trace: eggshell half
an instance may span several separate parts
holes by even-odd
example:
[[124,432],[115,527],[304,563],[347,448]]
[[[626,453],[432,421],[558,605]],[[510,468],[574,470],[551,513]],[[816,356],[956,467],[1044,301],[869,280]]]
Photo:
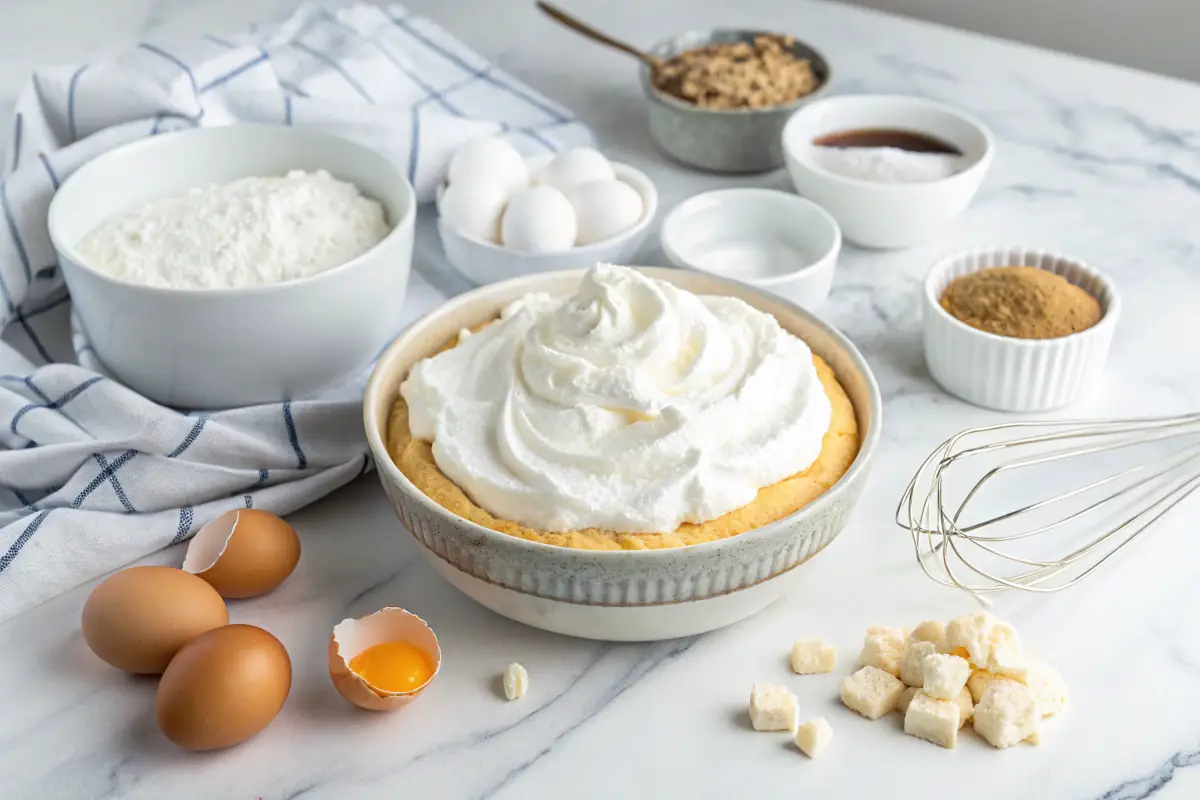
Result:
[[300,542],[293,528],[278,516],[256,509],[238,509],[226,513],[204,525],[193,538],[186,553],[182,569],[199,577],[215,588],[225,598],[247,598],[262,595],[273,590],[291,574],[300,558]]
[[[392,710],[408,703],[432,683],[440,669],[442,657],[439,643],[432,629],[418,616],[401,608],[388,607],[362,618],[344,620],[335,627],[331,636],[328,649],[329,670],[332,682],[342,696],[358,707],[374,711]],[[425,684],[408,692],[387,692],[373,686],[350,669],[349,662],[360,653],[377,644],[394,641],[407,642],[426,652],[434,661],[433,673]]]

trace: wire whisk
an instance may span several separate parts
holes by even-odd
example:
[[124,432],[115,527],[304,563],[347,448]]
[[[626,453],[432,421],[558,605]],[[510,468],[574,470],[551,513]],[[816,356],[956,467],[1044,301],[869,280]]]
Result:
[[1168,417],[1080,422],[1017,422],[967,429],[945,440],[924,462],[905,490],[897,509],[896,523],[910,531],[918,561],[927,575],[942,585],[963,589],[987,603],[985,595],[1012,588],[1044,593],[1065,589],[1090,575],[1200,487],[1200,413]]

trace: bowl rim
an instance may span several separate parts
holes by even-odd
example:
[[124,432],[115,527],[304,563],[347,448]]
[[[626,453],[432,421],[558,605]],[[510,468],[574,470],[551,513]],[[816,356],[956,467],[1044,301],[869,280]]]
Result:
[[[718,117],[748,116],[778,114],[782,112],[790,113],[825,93],[833,79],[833,72],[828,60],[820,50],[799,37],[776,30],[722,27],[706,29],[692,29],[683,31],[655,43],[645,51],[656,55],[661,50],[674,49],[674,44],[684,37],[695,37],[706,44],[711,44],[714,36],[720,34],[732,34],[740,37],[765,35],[782,36],[792,36],[794,42],[811,53],[814,73],[823,72],[824,76],[813,91],[808,94],[785,103],[758,108],[743,108],[725,109],[705,108],[683,100],[658,89],[651,80],[649,67],[643,63],[639,69],[639,77],[644,91],[648,98],[672,108],[697,114]],[[684,51],[677,50],[676,55]]]
[[[787,283],[816,272],[825,267],[827,259],[836,258],[842,246],[841,228],[834,217],[821,205],[798,194],[764,187],[732,187],[701,192],[688,198],[674,207],[667,215],[660,226],[660,245],[669,259],[677,265],[719,278],[738,281],[756,287],[772,287]],[[733,203],[762,201],[796,207],[815,212],[833,236],[833,243],[807,265],[782,274],[765,277],[736,277],[704,267],[684,257],[672,242],[672,227],[681,224],[685,218],[707,204],[719,202],[723,199]]]
[[[780,305],[819,328],[842,350],[863,376],[867,391],[867,413],[871,422],[866,435],[860,437],[859,450],[849,468],[833,485],[814,500],[785,517],[743,533],[717,540],[679,547],[648,550],[580,550],[524,539],[487,528],[445,509],[414,485],[392,460],[386,445],[386,434],[373,420],[373,407],[384,390],[382,374],[402,349],[426,327],[443,316],[451,316],[483,295],[504,293],[525,284],[530,292],[538,291],[538,285],[566,278],[583,278],[586,268],[530,274],[478,287],[454,297],[417,319],[386,348],[373,369],[364,392],[363,421],[367,443],[381,480],[388,481],[440,519],[474,535],[510,548],[573,559],[588,558],[607,562],[622,559],[669,561],[684,553],[719,553],[742,543],[771,535],[803,515],[812,516],[836,502],[869,467],[881,439],[883,404],[879,385],[866,359],[846,335],[819,317],[784,298],[721,276],[698,272],[713,281],[752,291],[771,303]],[[632,266],[641,274],[667,281],[682,271],[665,267]],[[398,386],[385,391],[396,392]]]
[[[626,241],[645,231],[657,216],[659,205],[658,187],[644,172],[626,163],[610,160],[617,180],[629,184],[644,199],[645,205],[642,215],[633,226],[615,236],[585,245],[572,246],[568,251],[548,253],[533,253],[512,249],[496,243],[483,240],[458,230],[444,221],[441,214],[437,213],[437,226],[483,250],[526,258],[560,258],[567,252],[573,255],[595,253]],[[633,182],[623,179],[631,178]]]
[[[870,93],[832,95],[819,98],[793,112],[781,130],[781,145],[786,158],[790,163],[802,166],[824,178],[852,186],[880,191],[901,192],[930,187],[942,187],[951,182],[969,180],[978,173],[987,170],[995,156],[997,140],[989,127],[978,117],[956,106],[919,95]],[[967,167],[953,174],[935,180],[904,183],[888,183],[843,175],[827,169],[802,155],[804,150],[790,141],[796,136],[794,132],[804,114],[817,113],[821,108],[849,102],[877,102],[881,101],[905,103],[941,112],[957,118],[976,130],[983,137],[985,144],[984,152]]]
[[[375,149],[335,134],[295,127],[254,123],[231,124],[169,132],[142,138],[111,149],[90,160],[66,178],[55,192],[47,211],[47,228],[52,245],[61,262],[65,261],[98,280],[123,290],[143,292],[154,296],[223,297],[256,295],[314,284],[324,280],[335,280],[341,273],[350,271],[375,256],[380,249],[415,226],[417,202],[415,189],[407,177],[391,160]],[[388,172],[399,192],[404,211],[381,240],[353,259],[319,273],[280,282],[240,287],[209,287],[199,288],[152,286],[119,279],[95,269],[79,253],[74,242],[65,241],[57,221],[64,194],[70,191],[78,176],[103,167],[110,160],[137,156],[143,151],[159,148],[186,148],[192,138],[221,136],[234,137],[246,129],[252,129],[267,135],[288,136],[324,141],[334,147],[358,151],[377,161],[381,170]],[[113,218],[111,213],[104,220]]]
[[[1121,309],[1120,296],[1115,284],[1109,276],[1085,261],[1047,249],[1015,246],[980,246],[957,250],[938,259],[926,274],[923,283],[924,304],[938,317],[949,322],[956,335],[968,335],[1011,347],[1026,349],[1055,347],[1065,342],[1082,340],[1106,335],[1117,323]],[[1089,328],[1063,336],[1045,339],[1026,339],[1004,336],[974,328],[955,317],[943,308],[935,286],[952,266],[966,258],[984,253],[1006,254],[1011,253],[1033,254],[1066,263],[1089,275],[1105,287],[1109,297],[1100,320]],[[1040,269],[1037,265],[1020,264],[1015,266],[1029,266]]]

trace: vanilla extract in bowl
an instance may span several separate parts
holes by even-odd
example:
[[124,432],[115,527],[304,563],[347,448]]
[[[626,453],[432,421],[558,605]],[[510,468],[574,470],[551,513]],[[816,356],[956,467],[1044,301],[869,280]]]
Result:
[[814,139],[813,144],[819,146],[843,149],[854,148],[891,148],[908,152],[921,153],[931,153],[961,156],[962,152],[956,147],[930,135],[902,129],[884,128],[866,128],[831,133]]

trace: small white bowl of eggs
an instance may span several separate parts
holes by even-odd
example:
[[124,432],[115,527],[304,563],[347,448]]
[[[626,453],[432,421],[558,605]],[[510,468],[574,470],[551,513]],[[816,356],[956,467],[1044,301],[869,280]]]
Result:
[[470,140],[456,151],[449,164],[446,181],[438,191],[438,230],[447,259],[462,275],[480,285],[535,272],[589,267],[599,262],[628,263],[638,251],[657,212],[658,198],[656,187],[645,174],[625,164],[612,162],[592,147],[578,147],[550,156],[524,158],[512,145],[500,138],[489,137]]

